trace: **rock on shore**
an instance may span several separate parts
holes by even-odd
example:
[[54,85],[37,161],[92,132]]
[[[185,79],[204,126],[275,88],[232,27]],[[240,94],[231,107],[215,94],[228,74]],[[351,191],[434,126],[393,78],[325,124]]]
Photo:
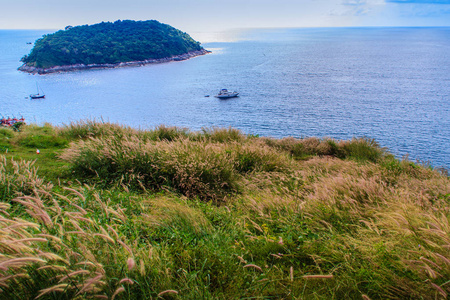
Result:
[[194,57],[210,53],[212,52],[207,50],[204,49],[196,51],[193,51],[183,54],[165,58],[157,59],[150,59],[142,61],[136,61],[124,62],[113,64],[88,64],[90,65],[82,64],[67,65],[61,66],[57,66],[49,68],[39,68],[31,66],[28,66],[25,64],[18,68],[18,70],[29,73],[34,74],[44,74],[60,72],[65,72],[81,70],[95,69],[116,68],[132,66],[144,66],[142,65],[161,63],[173,61],[180,61],[189,59]]

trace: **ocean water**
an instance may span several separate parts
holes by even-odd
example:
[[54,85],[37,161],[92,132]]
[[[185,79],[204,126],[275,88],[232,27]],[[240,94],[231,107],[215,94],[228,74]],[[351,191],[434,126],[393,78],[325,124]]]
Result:
[[[142,129],[152,128],[160,124],[179,126],[195,130],[212,126],[237,128],[246,133],[275,137],[331,137],[337,139],[350,139],[354,137],[371,137],[399,157],[409,154],[409,159],[429,162],[434,166],[450,166],[450,28],[317,28],[313,29],[266,29],[233,31],[215,41],[202,44],[213,53],[185,61],[118,69],[94,70],[43,75],[31,75],[17,71],[20,58],[31,50],[32,45],[26,44],[52,31],[0,31],[0,113],[6,116],[24,116],[27,121],[40,124],[47,122],[58,125],[80,120],[93,119],[119,123]],[[221,100],[211,97],[222,88],[240,91],[240,98]],[[36,82],[45,92],[47,98],[40,100],[28,100],[28,94],[36,92]]]

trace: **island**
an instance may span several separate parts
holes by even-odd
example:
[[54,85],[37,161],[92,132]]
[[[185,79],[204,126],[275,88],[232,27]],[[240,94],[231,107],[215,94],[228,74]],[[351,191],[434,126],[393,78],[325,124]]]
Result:
[[119,20],[114,22],[104,22],[92,25],[74,26],[68,26],[63,30],[48,34],[37,40],[33,48],[29,54],[24,56],[21,60],[24,64],[18,69],[21,71],[40,74],[98,68],[112,68],[128,66],[139,66],[147,64],[184,60],[211,52],[206,50],[196,41],[186,33],[166,24],[153,20],[145,21]]

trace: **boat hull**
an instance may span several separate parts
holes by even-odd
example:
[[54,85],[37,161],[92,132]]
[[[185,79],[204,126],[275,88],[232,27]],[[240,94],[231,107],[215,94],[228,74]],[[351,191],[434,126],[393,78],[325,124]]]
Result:
[[45,95],[30,95],[30,98],[33,99],[40,99],[45,98]]
[[237,92],[236,94],[222,95],[216,95],[215,97],[220,99],[224,99],[238,97],[239,94]]

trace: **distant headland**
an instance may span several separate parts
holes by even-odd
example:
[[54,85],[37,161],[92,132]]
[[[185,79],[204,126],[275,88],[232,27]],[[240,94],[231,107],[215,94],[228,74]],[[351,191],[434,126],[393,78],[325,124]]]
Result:
[[206,50],[196,41],[187,34],[171,26],[154,20],[146,21],[119,20],[115,22],[104,22],[97,24],[72,27],[68,26],[64,29],[51,34],[45,35],[36,41],[35,45],[29,54],[24,56],[21,60],[24,64],[18,69],[25,72],[41,74],[98,68],[113,68],[129,66],[139,66],[147,64],[184,60],[211,52]]

